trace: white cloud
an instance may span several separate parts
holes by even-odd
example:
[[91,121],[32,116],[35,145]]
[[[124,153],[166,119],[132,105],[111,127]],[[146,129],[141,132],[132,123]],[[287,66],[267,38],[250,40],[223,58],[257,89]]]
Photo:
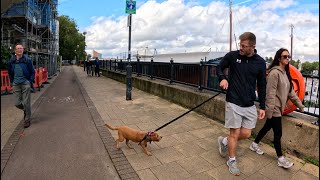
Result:
[[[155,47],[158,54],[203,51],[211,50],[229,51],[229,4],[226,2],[214,1],[206,6],[198,5],[197,1],[190,1],[186,3],[182,0],[170,0],[159,3],[154,0],[150,0],[138,7],[136,14],[132,15],[132,34],[131,49],[133,53],[143,53],[146,51],[153,53]],[[290,25],[294,25],[293,34],[293,58],[303,61],[310,60],[319,60],[319,17],[306,10],[302,11],[295,11],[294,7],[297,7],[297,2],[292,0],[271,0],[266,1],[258,1],[258,3],[248,6],[241,4],[233,6],[233,33],[232,37],[238,39],[239,35],[246,31],[250,31],[256,34],[257,38],[257,49],[259,54],[263,57],[273,57],[278,48],[284,47],[290,50],[290,36],[291,32]],[[87,33],[86,37],[87,49],[87,53],[92,53],[93,49],[103,54],[103,57],[111,57],[122,56],[128,49],[128,38],[127,15],[116,18],[112,17],[92,17],[92,24],[86,28]],[[237,49],[233,40],[233,50]],[[147,51],[145,47],[149,47]]]
[[297,3],[293,0],[268,0],[261,2],[259,6],[261,7],[260,9],[261,11],[270,10],[279,10],[284,9],[296,4]]

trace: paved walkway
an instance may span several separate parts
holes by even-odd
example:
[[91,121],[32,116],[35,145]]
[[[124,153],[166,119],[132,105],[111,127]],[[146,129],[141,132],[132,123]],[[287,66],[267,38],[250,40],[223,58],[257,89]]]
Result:
[[[14,96],[13,94],[10,94],[6,95],[2,95],[1,98],[1,151],[15,129],[22,119],[23,117],[23,112],[17,108],[13,108],[14,106]],[[31,94],[31,104],[36,105],[35,103],[39,98],[48,88],[53,83],[57,76],[54,76],[50,79],[48,79],[48,83],[43,84],[44,87],[40,89],[40,92],[37,88],[35,92]],[[35,106],[32,110],[33,112],[39,106]]]
[[[261,144],[266,153],[261,156],[256,154],[249,150],[250,140],[246,140],[239,143],[238,156],[238,164],[241,170],[241,176],[237,177],[230,175],[226,163],[226,159],[219,157],[217,142],[217,137],[221,135],[227,135],[228,130],[224,128],[222,124],[193,112],[162,129],[158,131],[163,137],[160,142],[148,144],[148,148],[154,156],[146,156],[142,151],[141,147],[136,144],[132,144],[135,149],[129,149],[125,144],[121,144],[121,152],[114,149],[115,144],[114,139],[118,137],[116,131],[110,131],[103,127],[103,123],[108,123],[114,126],[121,125],[127,125],[133,128],[145,131],[151,131],[189,110],[182,107],[155,96],[133,88],[132,93],[132,101],[126,101],[126,85],[104,77],[88,77],[81,67],[72,66],[75,72],[81,85],[80,88],[100,138],[107,150],[106,156],[109,155],[114,166],[118,173],[120,178],[124,179],[128,178],[145,180],[198,179],[292,179],[319,179],[319,168],[302,160],[289,155],[288,156],[295,164],[291,169],[285,170],[277,166],[276,155],[273,148],[266,144]],[[50,126],[57,126],[53,117],[57,112],[48,112],[47,120],[43,122],[44,117],[38,120],[38,125],[45,129],[50,123]],[[90,134],[83,141],[96,140],[96,135]],[[100,179],[100,173],[105,173],[100,171],[99,174],[92,174],[91,179]],[[34,133],[36,126],[32,126],[25,132]],[[43,150],[47,149],[49,141],[43,141]],[[70,147],[65,144],[59,149],[61,150]],[[49,155],[47,163],[51,163],[53,160]],[[67,135],[67,132],[62,132],[66,134],[60,134],[61,139]],[[79,111],[73,114],[79,118]],[[34,169],[33,172],[36,177],[38,172]],[[65,113],[61,108],[58,113]],[[89,128],[93,131],[91,125],[87,124]],[[29,157],[28,160],[38,162]],[[86,111],[86,107],[82,107],[83,111]],[[53,167],[53,171],[60,168]],[[70,70],[65,67],[63,71]],[[70,161],[70,167],[74,164]],[[13,156],[17,153],[15,149]],[[73,149],[76,153],[77,149]],[[59,89],[60,87],[51,91]]]
[[[68,65],[60,74],[47,90],[40,97],[39,107],[34,110],[30,127],[26,129],[18,135],[18,141],[6,164],[0,164],[6,166],[1,172],[1,178],[18,180],[27,179],[120,179],[118,174],[110,159],[98,132],[94,121],[82,91],[72,67]],[[7,151],[11,147],[6,144],[2,151]],[[1,160],[9,155],[1,153]],[[13,140],[9,138],[9,142]]]

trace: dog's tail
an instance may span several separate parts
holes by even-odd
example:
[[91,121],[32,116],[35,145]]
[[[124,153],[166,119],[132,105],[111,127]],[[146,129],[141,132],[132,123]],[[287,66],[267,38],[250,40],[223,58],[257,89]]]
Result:
[[118,130],[118,128],[116,127],[112,127],[111,125],[105,124],[105,126],[112,130]]

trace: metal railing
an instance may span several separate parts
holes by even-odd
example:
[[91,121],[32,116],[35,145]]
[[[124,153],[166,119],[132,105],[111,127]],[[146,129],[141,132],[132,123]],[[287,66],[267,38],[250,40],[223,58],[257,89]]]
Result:
[[[137,76],[145,76],[151,79],[159,79],[169,81],[169,83],[176,83],[194,87],[198,88],[200,90],[204,89],[217,92],[222,92],[219,86],[219,82],[218,78],[216,74],[216,68],[217,64],[209,64],[202,61],[198,63],[174,63],[173,59],[169,63],[163,62],[155,62],[152,60],[149,62],[142,62],[138,61],[131,61],[132,70],[132,74],[135,74]],[[319,76],[302,75],[305,77],[306,90],[306,94],[303,103],[305,107],[304,113],[312,116],[319,117],[319,103],[318,99],[319,95]],[[118,59],[116,60],[103,60],[101,63],[102,69],[113,71],[126,72],[126,67],[128,64],[127,60]]]
[[305,80],[305,87],[306,87],[304,100],[303,101],[305,108],[304,110],[306,114],[308,114],[314,116],[314,115],[319,117],[319,76],[305,75],[303,75],[303,76]]

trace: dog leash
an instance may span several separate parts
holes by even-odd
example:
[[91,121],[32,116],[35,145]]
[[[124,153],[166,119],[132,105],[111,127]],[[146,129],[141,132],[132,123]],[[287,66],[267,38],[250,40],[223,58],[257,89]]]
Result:
[[219,93],[210,98],[198,105],[186,112],[178,117],[177,117],[169,122],[156,129],[154,132],[155,132],[161,129],[175,121],[189,113],[195,109],[199,107],[209,101],[214,98],[220,94],[222,93],[220,91]]

